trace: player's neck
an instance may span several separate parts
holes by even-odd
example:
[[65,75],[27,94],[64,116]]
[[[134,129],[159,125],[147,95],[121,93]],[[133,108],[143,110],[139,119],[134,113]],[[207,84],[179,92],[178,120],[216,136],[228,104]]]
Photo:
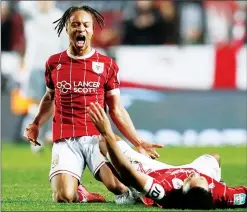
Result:
[[70,54],[74,55],[72,56],[76,56],[80,57],[86,55],[92,51],[92,47],[90,46],[88,46],[84,49],[78,50],[72,46],[70,46],[69,49]]

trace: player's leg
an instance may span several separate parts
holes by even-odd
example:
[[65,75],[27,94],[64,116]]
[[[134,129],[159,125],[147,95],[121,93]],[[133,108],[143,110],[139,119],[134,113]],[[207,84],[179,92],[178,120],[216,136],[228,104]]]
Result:
[[53,199],[57,202],[78,202],[79,200],[77,191],[78,187],[78,179],[74,177],[69,174],[63,173],[53,176],[51,180],[51,184],[53,195]]
[[115,141],[115,138],[113,133],[109,133],[109,134],[104,136],[104,140],[106,141],[106,144],[109,156],[113,164],[113,165],[123,179],[125,179],[127,183],[128,182],[127,186],[131,186],[138,190],[139,192],[143,192],[145,190],[144,188],[150,177],[147,175],[143,173],[138,172],[134,169],[129,161],[126,157],[121,151],[119,147]]
[[128,189],[127,187],[122,184],[112,172],[111,168],[107,165],[106,160],[102,155],[100,152],[99,147],[99,136],[86,136],[80,139],[81,148],[83,149],[83,154],[84,156],[89,169],[96,179],[102,181],[108,190],[117,195],[122,193]]
[[[133,204],[139,201],[140,199],[140,192],[139,192],[135,189],[132,187],[128,187],[128,190],[124,191],[124,193],[120,194],[115,196],[114,201],[117,204]],[[106,143],[101,139],[99,143],[100,150],[103,156],[106,157],[109,162],[109,163],[106,164],[111,168],[111,170],[118,180],[124,184],[128,184],[128,182],[125,182],[125,179],[120,177],[119,174],[113,166],[111,162],[110,164],[111,159],[110,159],[106,145]],[[134,151],[126,142],[122,141],[122,140],[120,137],[116,136],[116,141],[121,151],[125,153],[130,149]],[[126,145],[121,145],[121,141],[125,143]],[[104,177],[104,173],[102,171],[102,177],[100,178]],[[130,159],[129,156],[128,159]]]
[[214,153],[215,154],[206,154],[199,157],[190,163],[185,165],[179,166],[177,167],[186,168],[194,168],[203,174],[207,175],[207,176],[211,177],[215,180],[219,182],[221,179],[221,172],[220,163],[220,159],[219,155]]
[[[94,174],[94,175],[97,180],[97,176],[101,176],[103,178],[98,180],[101,180],[104,184],[104,180],[110,175],[113,175],[109,167],[106,169],[102,169],[101,175],[100,173],[100,169],[105,166],[106,161],[102,154],[100,153],[99,146],[99,136],[85,136],[80,138],[80,142],[86,162],[90,171]],[[127,186],[133,185],[133,187],[137,188],[141,190],[142,190],[142,186],[141,186],[146,179],[147,175],[140,173],[135,170],[134,169],[129,162],[121,152],[117,144],[114,144],[117,146],[116,151],[120,151],[120,155],[120,156],[116,156],[118,153],[113,153],[114,156],[112,158],[110,152],[109,154],[113,163],[114,166],[119,174],[120,174],[121,178],[126,179]],[[118,159],[118,157],[122,160],[120,162],[114,161]],[[115,180],[110,180],[109,183],[113,183],[114,185]],[[119,166],[115,167],[116,163],[120,164]],[[123,163],[123,160],[127,160],[125,161]],[[114,139],[114,143],[116,143],[115,141]],[[108,147],[108,151],[109,153],[109,149]],[[104,173],[104,171],[106,172],[108,173]],[[120,186],[124,186],[123,184]],[[127,167],[124,166],[126,165]],[[96,174],[99,173],[98,175]],[[108,176],[106,175],[109,174]]]
[[220,168],[221,166],[221,158],[219,154],[217,153],[210,153],[209,155],[213,156],[217,161],[219,165]]
[[85,163],[83,155],[80,149],[80,146],[77,138],[71,138],[69,139],[64,139],[63,141],[53,144],[52,153],[52,161],[50,173],[50,178],[53,195],[53,199],[57,202],[101,202],[105,199],[100,195],[91,193],[86,191],[82,186],[78,186],[81,179],[82,172],[85,168]]
[[225,181],[222,179],[221,170],[221,158],[219,154],[217,153],[210,153],[209,155],[213,156],[215,158],[219,165],[219,168],[216,168],[216,172],[215,170],[216,174],[214,174],[218,177],[216,178],[219,179],[221,183],[226,185]]
[[105,185],[108,190],[116,195],[122,194],[123,193],[127,191],[128,189],[124,184],[120,182],[118,178],[114,175],[111,169],[107,164],[108,163],[104,163],[95,174],[96,179],[99,179]]
[[52,153],[52,161],[51,168],[49,176],[50,178],[53,195],[54,200],[58,202],[74,202],[78,200],[77,190],[78,186],[78,183],[81,179],[81,174],[85,167],[84,159],[82,154],[80,150],[78,142],[74,139],[62,139],[64,140],[53,144]]

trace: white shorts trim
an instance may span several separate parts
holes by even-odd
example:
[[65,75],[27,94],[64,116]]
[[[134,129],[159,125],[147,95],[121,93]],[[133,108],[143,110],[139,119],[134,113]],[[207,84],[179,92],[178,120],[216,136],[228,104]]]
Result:
[[51,182],[51,179],[55,176],[59,174],[68,174],[76,178],[77,179],[79,180],[77,181],[81,181],[81,177],[74,173],[70,171],[66,170],[58,170],[50,174],[49,179]]
[[93,174],[95,176],[98,172],[101,167],[106,163],[106,161],[102,161],[95,170]]

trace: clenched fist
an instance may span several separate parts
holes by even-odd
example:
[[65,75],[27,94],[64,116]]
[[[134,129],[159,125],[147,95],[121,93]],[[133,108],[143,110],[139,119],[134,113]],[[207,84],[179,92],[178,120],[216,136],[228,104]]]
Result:
[[41,144],[37,142],[37,140],[39,133],[39,129],[37,125],[35,124],[29,124],[27,128],[25,129],[24,136],[25,137],[34,145],[37,146],[35,145],[41,146]]

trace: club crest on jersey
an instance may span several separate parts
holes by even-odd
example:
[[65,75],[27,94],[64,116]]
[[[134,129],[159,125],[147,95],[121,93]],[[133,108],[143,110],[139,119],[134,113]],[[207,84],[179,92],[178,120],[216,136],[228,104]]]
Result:
[[238,194],[234,194],[234,205],[241,205],[245,204],[246,200],[246,194],[245,193],[242,193]]
[[100,62],[92,62],[92,67],[93,71],[97,73],[98,74],[99,74],[103,73],[104,69],[104,63]]

